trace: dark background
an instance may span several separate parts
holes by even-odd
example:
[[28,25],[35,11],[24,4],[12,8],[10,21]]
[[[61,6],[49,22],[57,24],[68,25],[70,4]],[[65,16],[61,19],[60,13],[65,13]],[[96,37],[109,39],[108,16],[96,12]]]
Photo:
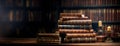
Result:
[[[36,37],[37,35],[37,33],[41,32],[46,33],[55,32],[55,31],[57,27],[57,21],[59,13],[58,13],[60,6],[60,2],[62,1],[58,0],[4,0],[0,0],[0,19],[1,17],[0,22],[0,36],[3,37]],[[13,19],[11,22],[9,19],[9,15],[10,11],[13,11]],[[24,13],[19,13],[18,17],[19,16],[20,16],[22,20],[20,21],[15,20],[17,19],[17,11],[22,12]],[[28,12],[32,12],[33,18],[32,16],[33,20],[31,21],[29,21],[29,17],[30,13]],[[28,4],[30,5],[27,7],[26,3],[28,2],[26,1],[30,2]]]

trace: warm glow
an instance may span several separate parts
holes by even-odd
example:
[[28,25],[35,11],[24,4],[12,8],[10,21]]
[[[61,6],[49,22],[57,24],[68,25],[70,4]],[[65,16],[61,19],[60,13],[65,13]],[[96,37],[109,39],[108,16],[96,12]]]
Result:
[[98,26],[101,27],[102,27],[102,21],[98,21]]
[[108,32],[112,31],[111,30],[111,26],[108,26],[107,29]]

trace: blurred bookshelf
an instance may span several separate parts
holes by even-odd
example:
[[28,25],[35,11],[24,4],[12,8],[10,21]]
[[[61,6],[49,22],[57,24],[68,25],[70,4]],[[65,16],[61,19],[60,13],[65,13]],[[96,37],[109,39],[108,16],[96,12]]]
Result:
[[[58,11],[59,7],[59,1],[53,0],[49,0],[51,1],[45,0],[0,0],[0,4],[1,12],[0,10],[1,18],[0,16],[1,20],[0,18],[1,25],[0,28],[1,26],[0,31],[1,29],[0,34],[1,32],[0,36],[3,37],[36,37],[37,35],[37,33],[42,32],[55,32],[54,30],[56,29],[54,29],[57,25],[56,26],[57,22],[57,17],[58,15],[56,11]],[[45,1],[49,1],[47,2]]]

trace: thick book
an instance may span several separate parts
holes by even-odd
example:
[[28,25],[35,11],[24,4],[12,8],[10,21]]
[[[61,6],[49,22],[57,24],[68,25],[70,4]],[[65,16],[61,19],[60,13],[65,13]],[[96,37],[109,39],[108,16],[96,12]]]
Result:
[[87,18],[83,18],[72,16],[66,16],[59,19],[63,19],[61,21],[73,20],[89,20],[89,18],[85,17]]
[[40,43],[54,43],[59,44],[60,43],[60,39],[59,34],[53,33],[39,33],[37,37],[37,42]]
[[92,27],[92,25],[58,25],[58,28],[61,29],[91,29]]
[[96,35],[96,33],[67,33],[66,36],[66,38],[80,38],[83,37],[81,38],[86,37],[95,37]]
[[86,37],[84,38],[68,38],[70,39],[66,38],[64,42],[69,43],[69,42],[76,43],[83,43],[92,42],[96,42],[98,40],[94,37],[87,37],[89,38]]
[[13,14],[14,14],[13,10],[12,9],[9,13],[9,20],[12,22],[14,18]]
[[40,33],[39,32],[38,37],[59,37],[59,34],[53,33]]
[[59,32],[62,33],[91,33],[95,31],[92,30],[80,29],[59,29]]
[[16,11],[16,15],[15,18],[16,16],[16,21],[22,21],[23,19],[23,11]]
[[92,24],[92,20],[70,20],[66,21],[60,21],[59,24],[63,24],[70,25],[91,25]]
[[81,15],[83,14],[79,13],[60,13],[60,18],[66,16],[71,16],[82,17]]
[[17,0],[12,2],[16,2],[15,3],[17,7],[22,7],[24,3],[23,0]]

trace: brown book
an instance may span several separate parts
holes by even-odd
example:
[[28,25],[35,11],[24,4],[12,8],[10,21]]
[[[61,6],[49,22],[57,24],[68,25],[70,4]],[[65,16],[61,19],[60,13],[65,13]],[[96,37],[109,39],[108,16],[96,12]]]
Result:
[[116,17],[116,21],[118,21],[118,15],[119,17],[118,13],[119,15],[118,10],[115,11],[117,12],[116,15],[117,13]]
[[21,0],[16,0],[16,2],[15,2],[18,7],[22,7],[23,5],[23,1]]
[[59,24],[71,24],[69,25],[73,24],[77,25],[84,24],[82,25],[86,24],[88,24],[86,25],[92,24],[92,20],[70,20],[66,21],[60,21]]
[[23,11],[16,11],[16,21],[22,21],[23,20],[22,16],[23,18]]
[[30,11],[28,13],[28,20],[30,21],[34,21],[34,18],[33,13],[34,12]]
[[96,33],[67,33],[66,36],[66,38],[78,38],[83,37],[81,38],[86,37],[95,37],[96,35]]
[[60,41],[59,34],[51,33],[39,33],[37,38],[37,42],[40,43],[60,43]]
[[8,0],[5,2],[5,6],[13,7],[13,1],[12,0]]
[[113,14],[112,10],[114,9],[111,9],[111,18],[111,22],[113,22],[113,15],[112,14]]
[[40,33],[39,32],[38,37],[52,37],[59,38],[59,34],[51,33]]
[[71,16],[74,17],[72,16],[81,17],[82,14],[80,13],[60,13],[60,18],[66,16]]
[[103,10],[103,17],[104,15],[103,21],[105,21],[105,12],[106,12],[104,8]]
[[13,18],[13,13],[12,9],[9,13],[9,20],[12,21],[13,21],[14,17]]
[[120,20],[120,10],[118,10],[118,23]]
[[112,22],[112,9],[109,9],[109,13],[110,17],[108,18],[110,18],[110,22]]
[[82,43],[95,42],[97,39],[94,37],[87,37],[89,38],[86,37],[84,38],[67,38],[66,37],[65,42],[69,43],[68,42],[72,43],[70,42],[75,43]]
[[101,6],[102,2],[101,4],[101,0],[97,0],[98,7],[99,6]]
[[91,33],[95,31],[93,31],[82,29],[59,29],[59,32],[64,33]]
[[79,6],[79,0],[75,0],[74,4],[76,5],[74,6]]
[[118,0],[114,0],[114,4],[117,5],[118,4]]
[[30,5],[30,0],[26,0],[26,7],[29,7]]
[[73,20],[90,20],[87,18],[83,18],[75,17],[71,17],[67,16],[69,17],[62,17],[62,21]]
[[111,9],[111,18],[111,22],[113,22],[113,15],[112,14],[113,14],[112,10],[114,9]]
[[[89,10],[89,15],[91,20],[93,20],[93,10]],[[90,11],[91,11],[91,12],[90,13]]]
[[107,23],[109,20],[109,9],[107,9]]
[[20,19],[20,14],[19,16],[20,12],[21,11],[16,11],[16,21],[19,21]]
[[107,9],[105,9],[105,22],[107,22]]

